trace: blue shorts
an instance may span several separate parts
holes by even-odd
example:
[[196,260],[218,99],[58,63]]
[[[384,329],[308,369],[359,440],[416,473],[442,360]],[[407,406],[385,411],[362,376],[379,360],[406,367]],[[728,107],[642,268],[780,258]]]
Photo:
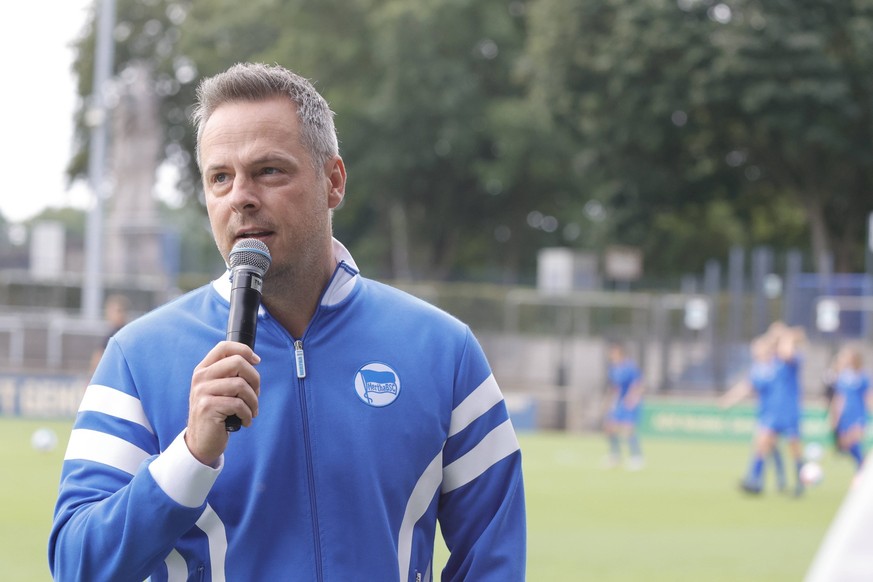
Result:
[[794,414],[790,416],[767,416],[759,418],[758,425],[760,429],[764,429],[789,439],[800,438],[801,433],[800,428],[800,418]]
[[622,403],[618,403],[611,410],[608,417],[613,422],[625,424],[638,424],[640,416],[640,412],[642,407],[640,404],[632,408],[628,408]]

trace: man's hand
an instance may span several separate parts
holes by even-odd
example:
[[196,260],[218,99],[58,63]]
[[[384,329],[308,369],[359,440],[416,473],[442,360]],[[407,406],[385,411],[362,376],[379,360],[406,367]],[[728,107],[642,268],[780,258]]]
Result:
[[249,427],[258,412],[258,397],[260,390],[260,376],[254,367],[261,360],[247,345],[238,342],[224,341],[217,344],[196,367],[193,374],[189,399],[189,412],[185,441],[192,455],[203,464],[214,466],[227,445],[229,437],[225,425],[225,419],[234,414],[240,418],[244,426]]

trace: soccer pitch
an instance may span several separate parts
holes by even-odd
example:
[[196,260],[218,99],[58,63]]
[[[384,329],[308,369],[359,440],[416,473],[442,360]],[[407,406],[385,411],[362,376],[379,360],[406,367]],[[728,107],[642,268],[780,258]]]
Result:
[[[822,462],[826,479],[799,499],[775,491],[772,484],[760,498],[741,495],[736,486],[747,464],[748,444],[740,444],[648,439],[643,441],[647,466],[639,472],[602,468],[606,445],[599,435],[580,436],[546,433],[522,433],[529,535],[528,581],[721,581],[801,581],[853,475],[849,460],[826,451]],[[0,424],[0,462],[6,477],[0,481],[0,563],[5,581],[36,582],[50,580],[46,556],[46,547],[62,458],[71,422],[1,419]],[[60,436],[56,450],[42,453],[31,448],[30,437],[39,427],[49,427]],[[445,548],[438,548],[437,563],[445,559]]]

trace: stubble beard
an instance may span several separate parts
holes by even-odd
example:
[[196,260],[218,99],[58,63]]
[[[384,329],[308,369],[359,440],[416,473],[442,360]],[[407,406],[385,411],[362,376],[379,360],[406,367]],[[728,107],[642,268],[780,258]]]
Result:
[[276,299],[280,301],[291,296],[296,296],[298,290],[304,291],[317,284],[319,295],[327,281],[321,281],[325,268],[326,261],[332,258],[331,242],[331,227],[329,218],[317,225],[313,232],[327,234],[316,236],[310,236],[294,242],[297,248],[292,257],[282,264],[275,264],[267,273],[264,280],[264,296]]

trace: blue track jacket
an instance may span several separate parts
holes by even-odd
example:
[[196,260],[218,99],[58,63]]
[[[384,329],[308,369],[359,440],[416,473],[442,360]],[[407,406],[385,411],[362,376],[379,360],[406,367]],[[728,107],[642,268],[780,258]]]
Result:
[[258,415],[251,426],[234,433],[217,469],[195,461],[183,441],[192,371],[209,350],[225,337],[231,289],[227,275],[130,323],[111,340],[83,398],[65,456],[49,549],[49,561],[55,580],[100,581],[184,580],[241,581],[429,581],[434,577],[433,550],[437,519],[450,555],[442,580],[509,581],[524,580],[526,528],[520,449],[500,391],[482,351],[469,329],[451,316],[400,291],[361,277],[346,250],[336,241],[337,268],[303,337],[294,339],[262,308],[254,351],[263,359],[257,367],[262,379]]

